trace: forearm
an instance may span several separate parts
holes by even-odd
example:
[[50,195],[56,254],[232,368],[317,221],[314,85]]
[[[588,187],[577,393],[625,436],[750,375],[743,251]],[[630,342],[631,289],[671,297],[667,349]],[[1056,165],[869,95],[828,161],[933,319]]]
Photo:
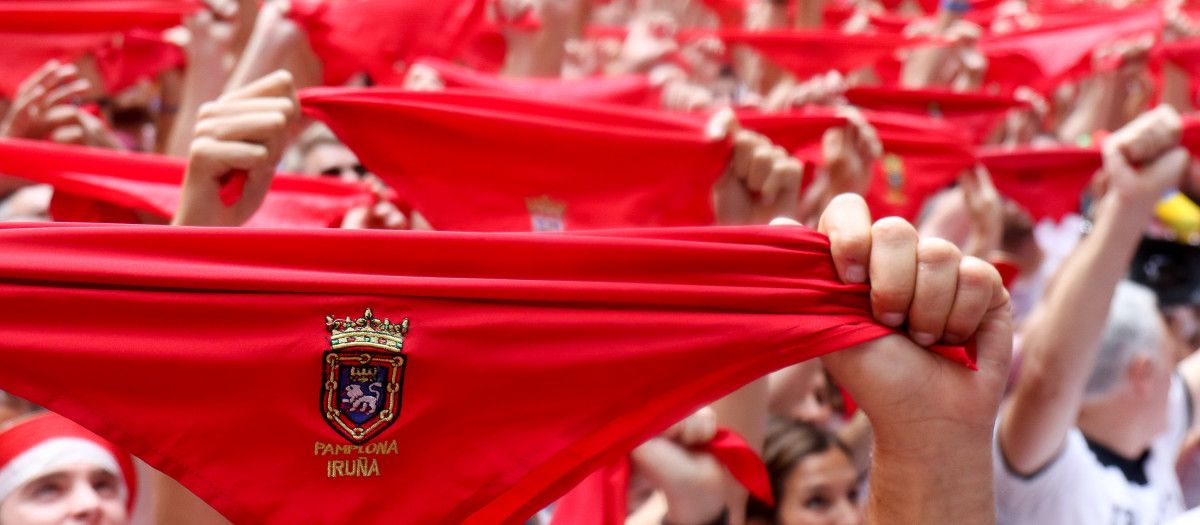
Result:
[[1110,112],[1120,105],[1115,103],[1115,95],[1116,89],[1114,72],[1103,72],[1093,76],[1083,89],[1073,110],[1063,123],[1058,132],[1059,140],[1074,144],[1081,136],[1088,135],[1102,128],[1108,122]]
[[1098,328],[1105,323],[1116,283],[1125,276],[1154,202],[1147,199],[1131,201],[1112,191],[1097,203],[1097,218],[1091,233],[1079,243],[1075,251],[1064,263],[1058,274],[1058,279],[1031,316],[1023,333],[1022,342],[1026,363],[1037,363],[1039,369],[1048,371],[1056,384],[1071,390],[1081,389],[1092,366],[1100,336]]
[[928,437],[940,435],[935,428],[930,428],[923,445],[897,443],[895,448],[887,443],[887,436],[877,436],[872,462],[870,493],[866,523],[872,525],[916,524],[929,525],[989,525],[995,523],[990,429],[980,428],[967,438],[935,440]]

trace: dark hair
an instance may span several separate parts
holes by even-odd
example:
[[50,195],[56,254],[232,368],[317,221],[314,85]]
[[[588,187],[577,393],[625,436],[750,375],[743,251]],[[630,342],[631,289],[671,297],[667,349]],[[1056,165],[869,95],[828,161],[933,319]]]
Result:
[[[849,458],[853,457],[848,447],[833,434],[813,424],[789,420],[773,419],[769,426],[764,445],[763,459],[767,469],[771,485],[772,493],[776,503],[782,501],[789,475],[808,456],[822,453],[835,448],[840,449]],[[775,521],[776,510],[763,502],[751,497],[747,507],[747,517]]]

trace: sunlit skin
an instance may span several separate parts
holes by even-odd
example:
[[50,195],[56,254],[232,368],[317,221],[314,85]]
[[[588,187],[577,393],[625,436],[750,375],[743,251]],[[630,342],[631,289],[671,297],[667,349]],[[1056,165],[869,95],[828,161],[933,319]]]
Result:
[[106,469],[87,463],[68,463],[49,473],[29,481],[15,489],[0,505],[0,525],[127,525],[128,515],[118,476]]
[[848,456],[840,448],[834,447],[822,452],[809,455],[793,468],[786,479],[784,492],[778,504],[777,525],[861,525],[865,522],[858,503],[858,486],[856,472]]

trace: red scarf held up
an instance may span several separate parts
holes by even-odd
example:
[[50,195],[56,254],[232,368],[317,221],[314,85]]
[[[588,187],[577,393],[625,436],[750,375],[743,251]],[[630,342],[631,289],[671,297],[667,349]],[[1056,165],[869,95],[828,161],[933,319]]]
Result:
[[855,106],[882,112],[895,112],[944,120],[970,133],[971,141],[981,142],[1003,117],[1006,110],[1028,106],[1027,102],[1009,96],[980,93],[955,92],[943,89],[906,89],[891,87],[854,87],[848,89],[845,96]]
[[202,3],[190,0],[83,0],[75,1],[53,0],[0,0],[0,63],[5,64],[0,73],[0,95],[12,98],[27,77],[53,58],[67,64],[89,53],[96,54],[107,91],[114,92],[133,84],[140,78],[151,76],[182,63],[182,53],[177,46],[164,42],[159,34],[163,29],[181,24],[182,18],[202,8]]
[[[961,171],[970,167],[975,162],[967,134],[952,124],[927,117],[883,112],[866,111],[862,113],[877,131],[884,153],[873,165],[870,186],[865,196],[874,217],[894,215],[914,221],[926,199],[953,182]],[[745,114],[739,118],[746,128],[762,133],[803,160],[817,164],[824,163],[821,148],[821,136],[831,127],[845,124],[846,120],[831,111],[811,108],[802,112],[762,115]]]
[[986,82],[995,82],[1008,87],[1027,85],[1043,91],[1067,77],[1069,73],[1085,74],[1090,70],[1090,58],[1093,51],[1099,46],[1121,38],[1160,30],[1163,23],[1161,9],[1157,7],[1119,9],[1099,8],[1077,9],[1038,15],[1042,21],[1037,27],[1001,35],[985,35],[979,42],[980,51],[990,59]]
[[864,67],[870,66],[891,55],[899,48],[927,43],[928,39],[886,34],[848,34],[830,30],[796,31],[789,30],[755,31],[724,29],[718,35],[728,44],[744,44],[751,47],[793,74],[800,80],[833,70],[845,73]]
[[[139,223],[137,211],[168,219],[173,217],[178,205],[186,161],[178,158],[56,144],[47,141],[0,140],[0,173],[54,186],[55,194],[51,204],[51,213],[56,221],[85,222]],[[277,174],[262,207],[247,224],[262,227],[326,227],[337,224],[351,207],[372,204],[374,196],[362,186],[299,175]]]
[[712,225],[711,188],[724,169],[732,148],[728,141],[706,138],[702,120],[628,107],[542,101],[493,93],[467,92],[416,93],[391,89],[357,89],[321,88],[301,92],[303,111],[325,122],[372,172],[380,176],[439,230],[476,231],[515,231],[699,225]]
[[446,88],[489,91],[550,101],[570,102],[605,103],[656,108],[661,106],[661,89],[651,85],[649,79],[643,75],[631,75],[574,79],[505,78],[460,67],[443,60],[426,58],[416,62],[437,71]]
[[39,33],[53,32],[72,33],[120,32],[135,28],[165,29],[181,24],[182,18],[204,8],[204,3],[197,0],[0,0],[0,31],[17,31]]
[[1035,222],[1048,218],[1057,221],[1067,214],[1079,211],[1080,195],[1102,164],[1101,155],[1098,148],[1081,148],[1070,146],[1059,146],[1050,148],[1021,147],[1017,148],[985,147],[979,149],[976,154],[980,164],[987,168],[998,191],[1003,195],[1012,199],[1028,211]]
[[[588,475],[700,407],[771,370],[892,333],[872,321],[867,287],[839,282],[823,235],[799,226],[572,232],[557,235],[28,224],[0,224],[0,298],[0,387],[72,419],[172,476],[236,523],[519,524]],[[969,358],[962,348],[936,349],[964,364]]]
[[354,73],[365,70],[376,83],[387,85],[400,85],[409,63],[421,57],[453,58],[467,47],[484,22],[486,0],[349,0],[337,2],[326,2],[315,0],[293,0],[288,16],[305,30],[314,51],[322,61],[326,85],[341,85]]

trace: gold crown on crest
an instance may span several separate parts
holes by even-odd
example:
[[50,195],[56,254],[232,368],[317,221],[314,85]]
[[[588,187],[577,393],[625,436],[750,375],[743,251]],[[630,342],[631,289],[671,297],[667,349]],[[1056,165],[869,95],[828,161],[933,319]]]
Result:
[[560,218],[565,214],[566,204],[552,199],[546,194],[536,197],[528,197],[525,199],[528,213],[556,217]]
[[409,321],[406,317],[400,324],[393,324],[387,319],[380,319],[374,318],[371,309],[367,308],[364,316],[357,319],[336,319],[331,316],[326,317],[326,327],[331,333],[331,346],[333,350],[364,346],[393,351],[399,351],[403,350],[404,336],[408,333]]

